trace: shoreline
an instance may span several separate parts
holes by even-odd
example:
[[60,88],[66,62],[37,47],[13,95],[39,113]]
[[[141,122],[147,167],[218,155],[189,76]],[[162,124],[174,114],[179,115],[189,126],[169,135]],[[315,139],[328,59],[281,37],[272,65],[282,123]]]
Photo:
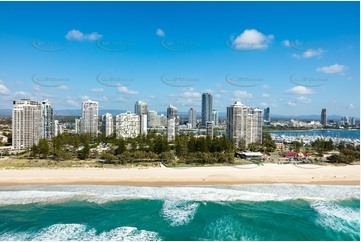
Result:
[[0,170],[0,186],[27,185],[112,185],[135,186],[180,186],[203,185],[226,185],[249,184],[301,184],[324,185],[360,185],[360,165],[335,166],[331,166],[279,164],[266,164],[259,166],[249,165],[222,167],[200,167],[178,168],[125,168],[121,169],[103,168],[66,168],[48,169],[44,168],[38,169],[7,170],[7,169]]

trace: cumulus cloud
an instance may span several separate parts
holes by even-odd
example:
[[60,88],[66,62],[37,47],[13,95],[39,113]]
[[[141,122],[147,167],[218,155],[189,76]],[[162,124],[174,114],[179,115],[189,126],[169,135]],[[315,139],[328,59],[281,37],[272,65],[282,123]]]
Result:
[[270,88],[270,86],[268,85],[264,85],[263,84],[262,89],[266,89],[265,90]]
[[93,88],[89,91],[94,92],[104,92],[104,89],[102,88]]
[[160,37],[165,37],[165,33],[162,29],[158,28],[156,31],[156,35]]
[[103,36],[95,32],[93,32],[89,34],[85,34],[78,30],[72,29],[74,30],[70,30],[66,35],[65,38],[69,40],[75,40],[79,41],[88,40],[92,41],[100,39]]
[[20,96],[25,97],[26,96],[30,96],[30,94],[26,92],[22,91],[18,91],[14,93],[14,96]]
[[263,49],[267,48],[269,43],[271,42],[274,37],[273,35],[269,35],[267,36],[260,32],[254,29],[246,29],[244,32],[239,35],[233,40],[233,44],[236,49]]
[[267,98],[271,97],[269,96],[271,95],[264,93],[266,94],[262,94],[262,97]]
[[322,73],[330,74],[342,72],[348,69],[347,68],[347,67],[343,65],[335,64],[334,65],[326,66],[317,68],[316,70],[319,72],[324,72]]
[[302,96],[301,96],[297,98],[297,101],[301,103],[307,104],[311,103],[311,100],[309,98]]
[[128,94],[132,95],[140,93],[137,91],[128,89],[126,86],[118,86],[117,89],[119,93]]
[[314,93],[312,89],[302,86],[296,86],[292,88],[287,90],[286,92],[292,94],[299,94],[303,95],[312,94]]
[[352,104],[348,104],[347,107],[349,109],[354,109],[354,105]]
[[66,102],[67,105],[70,106],[75,107],[79,107],[80,105],[81,104],[76,101],[72,99],[67,99]]
[[246,99],[251,99],[253,97],[252,94],[245,92],[247,91],[242,91],[238,90],[236,91],[234,91],[233,95],[235,98]]

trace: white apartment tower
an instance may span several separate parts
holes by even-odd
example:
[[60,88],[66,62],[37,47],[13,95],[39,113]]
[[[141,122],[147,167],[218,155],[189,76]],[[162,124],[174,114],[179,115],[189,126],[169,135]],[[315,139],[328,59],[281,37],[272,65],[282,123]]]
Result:
[[109,113],[107,113],[102,116],[102,131],[105,135],[107,137],[112,135],[113,133],[113,116]]
[[168,142],[173,141],[175,140],[176,132],[176,119],[174,118],[168,118],[167,121],[167,138]]
[[258,109],[252,109],[246,106],[239,102],[235,102],[234,104],[227,108],[227,138],[234,142],[234,146],[238,147],[242,138],[245,142],[246,146],[253,142],[262,142],[262,110]]
[[98,102],[97,102],[89,100],[87,101],[83,101],[82,104],[82,110],[81,129],[81,133],[89,133],[92,135],[97,135],[98,129]]
[[12,144],[15,149],[24,149],[32,147],[34,145],[38,144],[39,140],[44,137],[43,121],[42,112],[42,105],[35,101],[27,99],[13,101],[12,120]]
[[119,138],[121,137],[126,138],[133,138],[137,137],[140,133],[140,115],[134,114],[130,112],[125,112],[127,113],[120,114],[116,116],[116,137]]
[[54,123],[53,108],[52,108],[50,103],[48,100],[44,100],[43,102],[42,100],[42,112],[43,130],[43,138],[49,140],[50,140],[55,136],[54,133]]
[[146,103],[142,101],[136,101],[134,108],[135,115],[136,114],[140,116],[140,134],[147,134],[148,122],[147,115],[148,111],[148,107],[147,103]]

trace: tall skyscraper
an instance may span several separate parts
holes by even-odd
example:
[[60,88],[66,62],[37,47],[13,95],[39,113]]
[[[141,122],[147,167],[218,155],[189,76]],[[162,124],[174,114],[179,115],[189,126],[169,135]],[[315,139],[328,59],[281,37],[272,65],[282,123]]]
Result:
[[196,114],[196,110],[194,108],[190,108],[188,116],[188,123],[191,124],[191,128],[194,128],[192,129],[196,128],[197,121],[196,117],[197,119]]
[[[177,134],[178,134],[179,124],[179,116],[177,108],[171,105],[169,105],[169,107],[167,109],[167,129],[169,128],[173,128],[173,122],[174,124],[174,139]],[[174,119],[174,121],[169,121],[170,119]],[[168,135],[168,130],[167,133]],[[173,134],[173,131],[172,132]]]
[[112,135],[113,133],[113,116],[109,113],[107,113],[102,116],[102,131],[105,135],[107,137]]
[[43,129],[43,138],[49,140],[50,140],[55,136],[54,133],[54,122],[53,109],[51,106],[49,101],[48,100],[44,100],[42,103],[42,111]]
[[327,112],[325,108],[323,108],[321,112],[321,123],[324,127],[325,126],[327,125]]
[[268,106],[265,110],[264,108],[264,115],[263,117],[264,121],[266,124],[270,124],[271,120],[270,112],[270,108]]
[[213,109],[212,114],[212,122],[213,120],[214,127],[218,127],[219,123],[219,114],[218,110]]
[[212,121],[212,113],[213,107],[212,94],[208,93],[203,93],[202,96],[202,127],[205,128],[206,126],[207,121]]
[[92,135],[97,135],[98,129],[98,102],[97,102],[89,100],[87,101],[83,101],[82,104],[82,110],[81,129],[81,133],[89,133]]
[[43,120],[42,111],[42,105],[35,101],[27,99],[13,101],[12,120],[12,144],[15,149],[24,149],[32,147],[33,145],[37,145],[40,139],[44,138]]
[[148,122],[147,114],[148,112],[148,107],[147,103],[146,103],[142,101],[136,101],[134,108],[134,113],[140,116],[140,134],[147,134]]
[[234,104],[227,108],[227,138],[233,141],[234,145],[238,147],[241,141],[243,140],[246,146],[253,142],[257,142],[262,143],[262,110],[258,109],[252,109],[246,106],[239,102],[235,102]]
[[121,137],[126,138],[133,138],[137,137],[140,133],[140,115],[134,114],[130,112],[125,112],[127,113],[123,113],[116,116],[116,137],[119,138]]
[[148,110],[148,106],[147,103],[146,103],[142,101],[136,101],[134,108],[134,113],[138,115],[145,114],[147,114]]
[[157,111],[153,110],[149,110],[148,113],[147,117],[148,121],[148,127],[151,128],[155,128],[159,126],[160,126],[159,119],[159,115],[158,117]]

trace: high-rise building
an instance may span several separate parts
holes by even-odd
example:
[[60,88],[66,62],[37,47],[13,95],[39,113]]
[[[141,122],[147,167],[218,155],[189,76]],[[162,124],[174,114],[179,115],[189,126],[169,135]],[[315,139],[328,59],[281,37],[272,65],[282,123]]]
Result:
[[105,113],[107,114],[102,115],[102,131],[105,135],[107,137],[112,135],[113,133],[113,116],[109,113]]
[[194,108],[190,108],[188,116],[188,122],[191,126],[191,128],[194,128],[192,129],[196,128],[197,123],[196,110]]
[[268,107],[264,109],[264,115],[263,117],[265,124],[270,124],[271,122],[270,108]]
[[343,124],[348,125],[350,122],[350,120],[348,116],[345,116],[340,119],[345,123]]
[[176,118],[168,118],[167,121],[167,138],[168,142],[175,140],[176,132]]
[[44,139],[51,140],[54,136],[54,122],[53,109],[51,106],[49,101],[48,100],[44,100],[43,102],[42,100],[42,111],[43,129],[43,137]]
[[219,125],[219,114],[218,110],[213,109],[212,114],[212,120],[215,127],[218,127]]
[[209,138],[213,139],[213,121],[207,121],[206,128],[206,136],[211,137]]
[[203,93],[202,96],[202,127],[205,128],[206,126],[207,121],[212,121],[212,113],[213,107],[212,94],[208,93]]
[[138,115],[145,114],[147,114],[148,110],[148,106],[147,103],[146,103],[142,101],[136,101],[134,108],[134,113]]
[[116,116],[116,137],[119,138],[121,137],[126,138],[133,138],[137,137],[140,133],[140,115],[134,114],[130,112],[125,112],[127,113],[123,113]]
[[352,126],[355,126],[356,124],[356,118],[354,117],[350,117],[350,123],[348,123]]
[[[177,108],[171,105],[169,105],[169,107],[167,109],[167,129],[171,123],[171,127],[173,127],[173,121],[169,122],[170,119],[174,119],[174,137],[178,134],[179,124],[179,116]],[[168,134],[168,131],[167,132]]]
[[39,140],[44,137],[43,130],[44,132],[43,126],[42,105],[35,101],[27,99],[13,101],[12,120],[12,144],[15,149],[26,149],[38,144]]
[[79,117],[81,118],[76,118],[75,121],[75,132],[76,134],[80,134],[81,132],[81,119],[83,118]]
[[54,120],[54,137],[59,135],[63,133],[63,126],[60,122],[59,124],[59,120]]
[[134,113],[140,116],[140,134],[147,134],[148,122],[147,115],[148,111],[148,107],[147,103],[146,103],[142,101],[136,101],[134,108]]
[[321,112],[321,124],[324,126],[328,125],[327,124],[327,113],[325,108],[323,108]]
[[163,127],[166,127],[167,125],[167,116],[166,116],[162,114],[158,116],[159,121],[159,125]]
[[148,124],[148,127],[151,128],[155,128],[159,126],[160,126],[159,119],[159,117],[156,111],[154,110],[149,110],[148,113],[147,117],[148,121],[147,120]]
[[246,146],[253,142],[257,142],[262,143],[262,110],[258,109],[252,109],[246,106],[239,102],[235,102],[234,104],[227,108],[227,138],[233,141],[234,145],[238,147],[241,141],[244,141]]
[[81,129],[81,133],[89,133],[92,135],[97,135],[98,129],[98,102],[97,102],[89,100],[87,101],[83,101],[82,104],[82,110]]

